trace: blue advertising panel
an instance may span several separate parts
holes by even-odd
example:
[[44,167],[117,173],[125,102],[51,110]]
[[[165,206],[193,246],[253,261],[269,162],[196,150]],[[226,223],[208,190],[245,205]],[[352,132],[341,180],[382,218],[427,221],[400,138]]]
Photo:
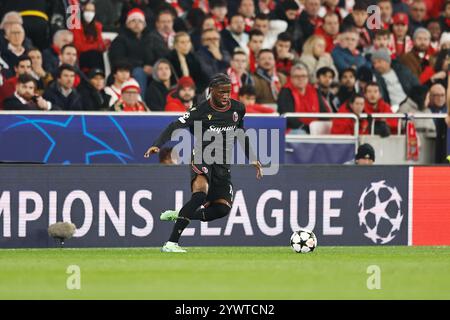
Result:
[[[225,218],[208,223],[193,221],[182,236],[181,243],[187,246],[287,246],[293,230],[304,228],[313,230],[317,236],[319,245],[408,245],[408,167],[384,166],[380,167],[338,166],[310,166],[284,165],[279,168],[278,174],[264,176],[260,181],[255,178],[255,169],[250,166],[236,166],[232,168],[234,202],[230,214]],[[76,236],[65,243],[69,247],[137,247],[160,246],[167,240],[174,222],[159,221],[160,212],[169,209],[179,209],[190,197],[190,166],[133,165],[71,165],[1,165],[0,172],[0,248],[41,247],[55,247],[56,243],[47,234],[48,225],[58,221],[72,221],[77,227]]]
[[[64,115],[9,114],[0,116],[0,161],[33,162],[60,164],[91,164],[102,163],[115,164],[154,163],[158,161],[157,156],[146,160],[142,155],[169,123],[177,119],[180,115],[113,115],[109,114],[101,115]],[[245,118],[245,127],[256,129],[279,129],[278,140],[279,150],[284,150],[285,119],[280,117],[249,117]],[[284,152],[279,152],[279,160],[282,164],[284,160]],[[265,140],[270,141],[270,133]]]

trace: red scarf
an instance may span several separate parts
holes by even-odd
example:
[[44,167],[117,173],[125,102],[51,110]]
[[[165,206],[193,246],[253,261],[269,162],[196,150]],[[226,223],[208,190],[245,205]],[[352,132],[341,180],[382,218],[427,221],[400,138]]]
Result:
[[231,98],[237,100],[238,100],[239,96],[239,91],[242,86],[242,82],[240,77],[236,74],[235,70],[230,67],[230,68],[227,69],[227,74],[229,75],[231,82],[232,89],[231,90]]
[[251,74],[255,73],[257,65],[256,60],[256,58],[254,53],[249,47],[249,70]]
[[228,19],[226,16],[223,21],[219,21],[217,17],[213,16],[213,18],[215,25],[216,28],[219,32],[228,27],[229,24]]
[[417,161],[419,158],[419,138],[417,134],[415,126],[414,121],[408,121],[406,131],[407,129],[407,160],[412,160]]
[[244,19],[245,21],[245,32],[247,32],[247,33],[251,31],[253,27],[254,22],[253,18],[246,18]]
[[134,112],[136,111],[143,112],[147,111],[142,102],[138,101],[134,106],[127,105],[124,101],[122,104],[122,111],[129,112]]
[[184,12],[183,8],[179,5],[178,0],[166,0],[167,4],[168,2],[176,11],[179,18]]
[[[293,97],[294,101],[295,108],[295,112],[304,112],[319,113],[320,111],[319,102],[317,92],[313,85],[309,84],[307,85],[304,96],[293,85],[289,78],[284,87],[289,89]],[[299,118],[299,121],[309,125],[313,121],[317,119],[307,118],[308,119]]]

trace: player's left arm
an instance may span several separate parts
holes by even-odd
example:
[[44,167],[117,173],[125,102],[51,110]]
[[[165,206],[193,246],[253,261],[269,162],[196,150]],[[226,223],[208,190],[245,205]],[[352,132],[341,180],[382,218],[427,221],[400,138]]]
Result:
[[[249,159],[251,163],[256,169],[257,173],[256,175],[257,179],[261,179],[263,175],[262,166],[255,153],[254,150],[251,145],[250,140],[247,134],[245,134],[244,139],[244,141],[240,139],[238,139],[242,146],[244,150],[245,154],[245,156]],[[238,124],[238,128],[243,130],[245,133],[245,129],[243,124],[245,115],[245,107],[243,106],[242,105],[243,109],[240,115],[242,115],[240,120]],[[245,145],[242,145],[243,141]]]

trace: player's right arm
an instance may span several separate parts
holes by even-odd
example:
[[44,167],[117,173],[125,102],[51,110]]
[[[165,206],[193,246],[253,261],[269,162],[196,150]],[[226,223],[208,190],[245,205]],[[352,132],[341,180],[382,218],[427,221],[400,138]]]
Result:
[[153,143],[151,147],[148,149],[144,155],[144,157],[148,157],[152,154],[159,152],[162,145],[169,141],[171,137],[173,132],[178,129],[187,128],[193,126],[195,121],[201,121],[201,114],[199,110],[195,107],[193,107],[187,112],[182,116],[175,121],[169,124],[169,125]]

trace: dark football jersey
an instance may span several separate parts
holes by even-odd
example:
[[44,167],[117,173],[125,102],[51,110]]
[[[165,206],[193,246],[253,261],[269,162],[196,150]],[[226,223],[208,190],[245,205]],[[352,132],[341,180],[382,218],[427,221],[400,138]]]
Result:
[[[216,159],[220,158],[223,164],[229,164],[230,162],[232,149],[234,145],[236,130],[243,129],[243,119],[245,115],[245,107],[241,102],[231,99],[228,107],[221,109],[216,108],[206,101],[197,106],[193,106],[188,112],[169,125],[153,144],[153,146],[161,147],[165,143],[169,141],[174,130],[184,128],[189,128],[196,141],[195,150],[193,158],[194,163],[200,163],[205,161],[205,157],[209,155]],[[250,148],[249,143],[249,139],[245,137],[245,155],[249,157]],[[221,142],[222,149],[216,147]],[[201,161],[197,153],[201,151]],[[222,140],[215,138],[220,135]]]

